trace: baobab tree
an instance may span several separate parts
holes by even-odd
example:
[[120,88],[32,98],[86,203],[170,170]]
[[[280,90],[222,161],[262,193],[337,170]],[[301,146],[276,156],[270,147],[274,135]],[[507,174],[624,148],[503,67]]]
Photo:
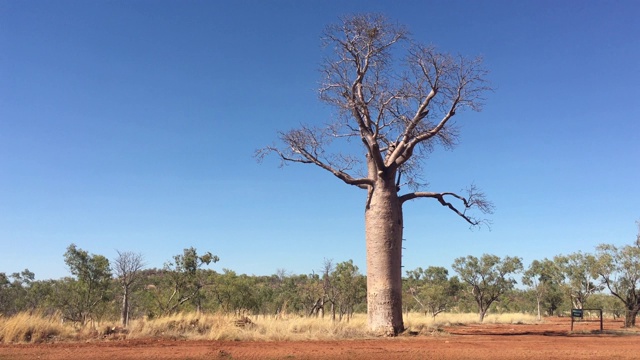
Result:
[[[402,205],[411,199],[433,198],[475,227],[485,221],[471,215],[468,210],[475,208],[490,214],[492,206],[474,185],[464,193],[426,191],[421,175],[422,166],[429,153],[439,146],[450,148],[456,144],[459,132],[452,119],[466,109],[480,111],[484,94],[489,88],[485,81],[486,71],[482,68],[480,59],[470,59],[437,51],[435,47],[422,45],[411,40],[404,27],[391,23],[382,15],[358,15],[343,18],[338,24],[327,27],[323,35],[324,44],[333,50],[322,66],[323,79],[319,92],[320,100],[338,109],[336,118],[323,126],[305,125],[279,134],[280,144],[257,150],[258,159],[273,152],[285,163],[313,164],[329,172],[345,183],[368,191],[365,206],[365,227],[367,255],[367,287],[368,323],[372,330],[394,335],[403,330],[401,264],[403,222]],[[336,140],[344,140],[339,152],[333,146]],[[402,51],[406,54],[402,57],[396,56]]]
[[123,327],[127,327],[129,323],[130,307],[130,302],[131,288],[141,279],[141,271],[145,265],[143,257],[141,254],[130,252],[121,252],[116,250],[118,255],[114,261],[114,270],[122,289],[121,323]]

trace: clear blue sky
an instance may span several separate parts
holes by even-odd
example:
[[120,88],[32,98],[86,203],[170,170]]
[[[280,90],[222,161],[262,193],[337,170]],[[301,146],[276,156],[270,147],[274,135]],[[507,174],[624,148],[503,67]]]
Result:
[[409,28],[416,39],[453,53],[484,57],[495,92],[489,94],[483,111],[461,113],[462,143],[452,151],[436,151],[424,167],[432,191],[457,191],[475,182],[496,205],[492,229],[470,230],[464,221],[429,199],[411,202],[405,209],[405,270],[433,265],[449,267],[456,257],[489,253],[523,257],[525,262],[577,251],[592,251],[598,243],[630,244],[635,238],[640,211],[640,3],[636,1],[144,1],[0,1],[0,272],[34,271],[38,280],[69,275],[62,258],[68,244],[114,259],[117,250],[143,253],[149,267],[158,267],[188,246],[215,253],[222,259],[213,269],[229,268],[243,274],[273,274],[280,268],[299,274],[321,269],[323,259],[352,260],[364,271],[364,191],[346,185],[318,168],[303,165],[280,167],[274,157],[259,165],[252,156],[256,149],[276,141],[276,133],[304,123],[320,124],[331,118],[332,111],[317,100],[318,69],[323,55],[319,37],[324,27],[342,15],[358,12],[380,12]]

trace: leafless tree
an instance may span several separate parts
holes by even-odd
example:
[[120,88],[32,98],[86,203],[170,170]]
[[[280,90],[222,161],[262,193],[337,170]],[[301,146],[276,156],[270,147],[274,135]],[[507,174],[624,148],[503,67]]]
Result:
[[117,251],[118,255],[114,261],[114,269],[122,288],[123,293],[121,315],[121,320],[123,327],[127,327],[129,320],[129,307],[131,289],[135,283],[139,280],[141,271],[145,265],[142,255],[138,253]]
[[[281,144],[259,149],[256,156],[260,159],[271,152],[277,154],[284,163],[313,164],[329,172],[347,184],[366,190],[365,220],[367,256],[368,320],[371,329],[393,335],[403,330],[401,295],[401,258],[403,222],[402,205],[407,201],[418,198],[432,198],[461,217],[474,227],[484,222],[469,212],[473,207],[484,213],[491,213],[493,207],[473,184],[463,193],[426,191],[427,183],[421,178],[423,162],[438,145],[450,148],[457,144],[459,132],[452,119],[466,109],[480,111],[484,93],[490,89],[485,80],[486,72],[481,65],[481,59],[471,59],[440,52],[434,47],[422,45],[411,40],[405,28],[390,22],[382,15],[358,15],[342,18],[339,24],[327,27],[323,37],[324,44],[333,50],[322,66],[323,79],[319,93],[321,100],[337,109],[337,116],[332,122],[320,127],[305,125],[279,134]],[[405,56],[398,56],[404,50]]]

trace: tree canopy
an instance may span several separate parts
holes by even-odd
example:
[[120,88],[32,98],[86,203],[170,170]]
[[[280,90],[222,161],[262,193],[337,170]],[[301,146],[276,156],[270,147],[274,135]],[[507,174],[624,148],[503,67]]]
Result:
[[473,297],[478,305],[479,321],[482,322],[490,306],[502,296],[506,292],[512,289],[517,282],[512,276],[513,274],[521,271],[523,266],[520,258],[507,256],[503,259],[495,255],[485,254],[480,258],[470,256],[458,258],[454,261],[453,268],[459,275],[462,281],[468,284],[469,292]]

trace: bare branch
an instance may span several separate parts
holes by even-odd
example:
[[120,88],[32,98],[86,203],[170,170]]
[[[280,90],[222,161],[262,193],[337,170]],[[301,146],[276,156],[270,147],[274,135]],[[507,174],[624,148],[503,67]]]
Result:
[[299,129],[292,130],[285,133],[280,133],[280,138],[282,142],[288,146],[285,151],[272,145],[256,151],[256,157],[260,162],[268,153],[276,153],[281,159],[283,165],[288,162],[311,164],[317,165],[321,168],[330,172],[347,184],[365,188],[373,182],[366,178],[358,178],[354,177],[348,173],[355,165],[361,162],[357,159],[348,155],[336,154],[325,154],[325,148],[329,146],[331,139],[327,134],[317,129],[312,129],[304,126]]
[[124,285],[129,286],[138,279],[140,272],[145,267],[144,257],[140,254],[127,251],[123,252],[116,250],[118,256],[114,260],[114,270],[117,276]]
[[[417,107],[416,111],[406,126],[402,135],[401,141],[393,154],[387,159],[387,166],[393,161],[399,166],[413,156],[414,148],[419,144],[435,139],[445,146],[453,146],[457,141],[457,130],[449,124],[452,118],[461,110],[468,108],[477,111],[481,110],[483,100],[482,95],[485,91],[491,90],[484,79],[487,73],[481,66],[483,61],[479,58],[470,60],[460,56],[456,58],[450,55],[437,52],[434,47],[429,47],[414,45],[409,51],[407,62],[410,72],[405,79],[405,91],[407,95]],[[433,123],[431,119],[439,113],[441,114],[439,121]]]
[[[415,192],[427,183],[422,178],[423,163],[438,146],[452,148],[458,143],[459,131],[452,119],[464,109],[479,111],[482,106],[482,94],[490,89],[485,80],[487,71],[483,69],[481,59],[470,59],[441,52],[434,47],[413,43],[405,29],[390,22],[381,15],[354,15],[326,28],[322,38],[325,46],[330,50],[321,67],[322,80],[319,92],[320,99],[337,110],[337,118],[324,128],[314,129],[303,127],[280,135],[283,146],[273,146],[260,150],[255,154],[259,158],[269,153],[276,153],[284,163],[293,162],[317,165],[349,184],[366,188],[383,176],[395,177],[401,170],[403,182],[397,186],[408,186]],[[398,53],[395,49],[406,50],[404,59],[397,59],[392,56]],[[331,140],[339,140],[350,148],[343,146],[331,148]]]
[[[435,192],[414,192],[403,195],[400,198],[401,203],[418,198],[434,198],[443,206],[447,207],[459,216],[466,220],[470,224],[473,226],[479,226],[483,224],[490,225],[489,220],[479,219],[467,214],[468,210],[475,208],[486,214],[493,214],[493,204],[486,199],[484,194],[477,189],[475,185],[471,185],[466,191],[467,195],[466,197],[450,192],[437,193]],[[453,197],[462,203],[462,211],[450,202],[445,199],[447,197]]]
[[[336,106],[355,121],[358,126],[362,142],[365,146],[370,157],[375,163],[379,170],[383,170],[385,166],[378,142],[382,123],[384,126],[384,107],[389,104],[384,105],[382,110],[374,105],[385,92],[384,74],[387,70],[390,59],[389,48],[400,41],[406,39],[406,32],[403,28],[389,24],[384,17],[377,15],[363,15],[350,18],[344,18],[341,24],[328,27],[324,36],[325,44],[334,45],[336,60],[327,60],[324,67],[325,81],[320,90],[320,98],[324,101]],[[386,99],[394,97],[385,96]]]

